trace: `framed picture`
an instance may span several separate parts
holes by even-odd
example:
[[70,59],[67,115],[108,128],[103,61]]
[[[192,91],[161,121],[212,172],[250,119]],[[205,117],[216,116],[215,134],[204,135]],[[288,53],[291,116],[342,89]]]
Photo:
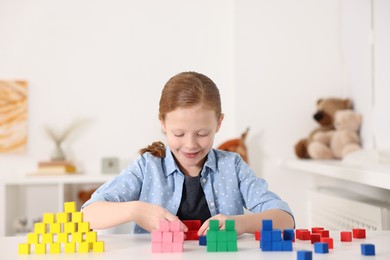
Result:
[[0,153],[22,153],[26,152],[28,136],[28,130],[27,126],[28,120],[28,84],[26,81],[16,80],[0,80]]

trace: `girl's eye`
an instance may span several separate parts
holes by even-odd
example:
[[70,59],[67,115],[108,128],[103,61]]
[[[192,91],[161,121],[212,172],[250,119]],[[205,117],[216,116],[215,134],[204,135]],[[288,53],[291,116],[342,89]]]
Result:
[[185,135],[183,134],[174,134],[175,137],[183,137]]
[[208,135],[208,133],[198,133],[198,136],[203,137],[209,136]]

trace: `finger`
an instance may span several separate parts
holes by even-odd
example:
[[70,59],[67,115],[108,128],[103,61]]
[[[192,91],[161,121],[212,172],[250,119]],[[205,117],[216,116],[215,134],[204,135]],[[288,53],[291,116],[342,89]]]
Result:
[[201,227],[199,229],[197,235],[198,233],[198,237],[199,236],[205,235],[207,228],[208,230],[209,225],[209,221],[207,221],[209,220],[205,221]]
[[188,227],[181,221],[180,220],[178,217],[168,212],[167,212],[165,216],[166,219],[171,222],[174,221],[179,220],[180,222],[181,229],[185,232],[189,231],[188,230]]

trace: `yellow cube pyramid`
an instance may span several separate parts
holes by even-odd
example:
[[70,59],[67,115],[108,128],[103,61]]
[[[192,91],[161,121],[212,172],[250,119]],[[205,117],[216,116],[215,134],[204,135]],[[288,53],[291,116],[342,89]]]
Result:
[[54,213],[43,213],[43,221],[34,225],[34,232],[27,234],[27,243],[22,243],[18,245],[18,254],[24,255],[33,253],[38,254],[44,254],[48,253],[53,254],[57,254],[62,252],[69,253],[74,253],[78,252],[82,253],[95,252],[104,252],[104,241],[98,241],[96,232],[90,230],[89,222],[83,222],[83,213],[76,211],[76,202],[64,202],[64,212]]

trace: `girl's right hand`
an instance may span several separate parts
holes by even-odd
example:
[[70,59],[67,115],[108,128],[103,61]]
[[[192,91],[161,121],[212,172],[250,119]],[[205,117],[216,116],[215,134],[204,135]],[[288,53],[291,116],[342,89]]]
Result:
[[[178,220],[178,217],[172,214],[167,210],[158,205],[140,201],[134,201],[130,203],[134,204],[132,208],[133,210],[132,214],[134,217],[134,222],[144,229],[150,232],[154,230],[159,230],[160,221],[164,219],[170,221]],[[183,231],[186,232],[188,231],[188,228],[181,222]]]

